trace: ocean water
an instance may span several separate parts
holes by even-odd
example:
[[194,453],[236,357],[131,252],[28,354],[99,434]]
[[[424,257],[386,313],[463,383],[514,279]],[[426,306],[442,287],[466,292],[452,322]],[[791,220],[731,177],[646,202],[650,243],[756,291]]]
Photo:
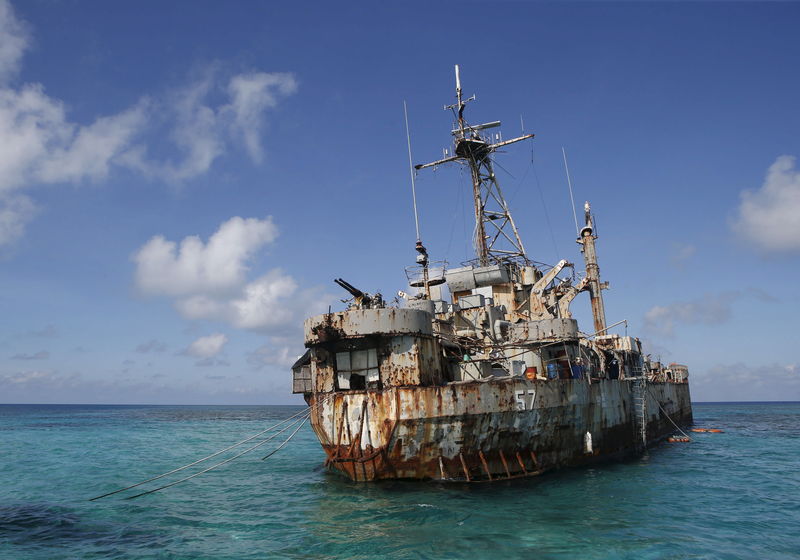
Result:
[[324,456],[307,424],[284,448],[264,462],[259,459],[274,447],[266,446],[185,483],[129,501],[123,493],[92,502],[87,499],[180,466],[243,439],[303,409],[298,407],[0,405],[0,559],[116,558],[311,559],[594,558],[668,559],[689,558],[800,558],[800,403],[695,404],[696,425],[725,429],[723,434],[693,434],[694,443],[663,444],[637,459],[599,467],[565,470],[535,478],[488,484],[392,483],[355,484],[321,468]]

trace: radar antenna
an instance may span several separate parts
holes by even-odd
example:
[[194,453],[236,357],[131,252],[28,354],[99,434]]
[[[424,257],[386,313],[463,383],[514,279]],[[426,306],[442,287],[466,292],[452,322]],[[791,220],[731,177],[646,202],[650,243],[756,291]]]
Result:
[[500,121],[495,121],[478,125],[469,125],[463,115],[466,103],[475,99],[475,95],[465,100],[462,96],[459,67],[455,64],[456,88],[456,104],[445,106],[445,110],[452,110],[456,117],[455,127],[451,132],[454,138],[454,155],[431,163],[416,165],[417,170],[455,161],[465,163],[469,166],[472,178],[475,219],[476,224],[474,244],[480,266],[520,259],[527,264],[529,262],[525,250],[493,169],[491,154],[501,147],[534,137],[534,133],[503,141],[498,135],[494,144],[490,137],[482,135],[479,131],[500,126]]

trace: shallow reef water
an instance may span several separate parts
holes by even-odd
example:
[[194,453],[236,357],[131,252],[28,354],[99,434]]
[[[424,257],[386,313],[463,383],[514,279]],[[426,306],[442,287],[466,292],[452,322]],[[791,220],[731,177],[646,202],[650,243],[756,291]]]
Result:
[[355,484],[321,468],[324,456],[307,424],[283,450],[262,462],[269,445],[185,483],[133,500],[124,499],[130,492],[92,502],[87,499],[183,465],[251,435],[303,409],[290,406],[134,406],[0,405],[0,559],[108,558],[293,558],[393,559],[514,558],[800,558],[800,403],[700,403],[693,405],[697,426],[723,429],[725,433],[692,433],[693,443],[665,443],[632,460],[589,468],[563,470],[536,478],[474,485],[406,482]]

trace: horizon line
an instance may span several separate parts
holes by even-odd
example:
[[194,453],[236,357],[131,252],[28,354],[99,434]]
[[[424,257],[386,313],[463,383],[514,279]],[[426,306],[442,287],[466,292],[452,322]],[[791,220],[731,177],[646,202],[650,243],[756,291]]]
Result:
[[[0,406],[111,406],[308,406],[304,404],[280,403],[281,404],[263,403],[249,404],[241,403],[237,404],[229,403],[70,403],[34,402],[0,402]],[[743,401],[692,401],[692,404],[800,404],[800,400],[765,400]]]

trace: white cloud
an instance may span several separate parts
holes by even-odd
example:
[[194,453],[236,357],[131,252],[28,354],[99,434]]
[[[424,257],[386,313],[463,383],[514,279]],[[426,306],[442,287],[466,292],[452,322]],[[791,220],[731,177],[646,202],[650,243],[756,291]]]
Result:
[[179,244],[159,236],[152,238],[131,257],[136,264],[135,278],[138,287],[145,294],[169,296],[175,298],[174,305],[180,314],[189,319],[203,319],[224,322],[237,328],[266,332],[278,332],[290,325],[296,328],[306,315],[323,311],[330,297],[316,290],[301,290],[294,278],[277,267],[252,280],[247,278],[251,262],[256,252],[274,241],[279,231],[270,218],[264,220],[235,217],[223,223],[206,243],[196,236],[185,237]]
[[11,374],[7,374],[0,377],[0,382],[17,385],[30,383],[42,380],[46,380],[52,378],[52,374],[46,371],[34,370],[30,370],[26,371]]
[[176,300],[175,305],[180,314],[189,319],[204,319],[225,322],[237,328],[251,330],[264,333],[281,333],[289,329],[297,329],[306,316],[323,312],[327,305],[330,296],[317,290],[299,290],[296,281],[280,269],[273,269],[264,275],[243,285],[237,294],[229,297],[201,294]]
[[[257,250],[274,241],[277,235],[277,229],[270,216],[264,219],[233,217],[221,225],[205,245],[198,236],[185,237],[179,245],[160,236],[153,237],[134,255],[133,260],[137,264],[136,283],[142,291],[149,294],[196,297],[200,295],[222,293],[237,289],[244,283],[249,261]],[[201,301],[196,306],[206,307]]]
[[28,45],[28,34],[25,25],[14,16],[13,9],[7,1],[0,0],[0,80],[4,80],[14,75],[18,70],[21,58]]
[[0,139],[4,143],[0,157],[0,192],[8,192],[28,185],[66,182],[97,181],[106,178],[113,160],[127,149],[136,135],[141,132],[146,123],[145,105],[141,103],[116,115],[97,118],[92,124],[85,126],[69,123],[63,103],[46,95],[42,84],[27,84],[18,89],[0,86]]
[[228,341],[228,337],[221,333],[216,333],[211,335],[200,337],[189,345],[183,352],[186,355],[198,358],[212,358],[216,356],[221,352]]
[[[173,92],[164,107],[164,112],[171,116],[172,126],[169,135],[181,154],[180,157],[169,159],[152,158],[143,147],[128,152],[121,161],[149,177],[161,179],[173,183],[185,181],[208,171],[216,159],[224,154],[227,141],[234,140],[242,143],[253,161],[257,163],[262,159],[261,133],[264,127],[266,111],[277,106],[279,99],[295,92],[297,88],[296,81],[291,74],[257,72],[234,75],[225,83],[214,68],[208,70],[203,78]],[[208,99],[219,94],[223,96],[226,102],[214,105]]]
[[698,401],[795,401],[800,400],[800,369],[794,364],[783,364],[777,363],[762,365],[749,365],[741,363],[717,365],[704,372],[694,373],[690,371],[690,388],[693,400]]
[[678,302],[663,306],[654,306],[644,315],[644,326],[649,331],[666,336],[672,336],[677,323],[692,324],[702,324],[711,325],[725,323],[731,316],[731,307],[734,301],[742,295],[738,292],[727,292],[720,294],[710,294],[698,300]]
[[22,195],[3,196],[0,192],[0,246],[11,244],[23,235],[26,225],[34,216],[36,212],[36,207],[29,197]]
[[[278,100],[296,91],[296,83],[291,74],[254,72],[225,76],[221,71],[209,70],[204,78],[177,90],[164,99],[144,97],[132,106],[115,114],[98,117],[88,124],[70,122],[64,102],[46,95],[43,84],[31,83],[14,86],[9,81],[19,70],[22,57],[29,43],[25,24],[18,19],[8,1],[0,0],[0,158],[0,245],[11,243],[23,235],[26,224],[34,217],[34,203],[18,191],[39,185],[104,181],[115,168],[133,169],[152,179],[180,183],[207,172],[230,141],[241,142],[254,162],[260,162],[262,155],[260,136],[264,127],[266,111],[277,106]],[[155,138],[169,139],[154,149],[148,146]],[[171,157],[151,157],[150,152],[169,153],[176,151]],[[210,103],[210,97],[220,98],[218,103]]]
[[80,182],[84,180],[99,181],[107,177],[114,159],[128,149],[136,135],[140,133],[146,124],[146,112],[144,104],[140,104],[113,116],[98,118],[94,123],[88,126],[77,127],[67,142],[53,148],[42,161],[36,175],[44,183],[69,182]]
[[260,141],[260,135],[263,125],[263,114],[267,108],[274,108],[277,104],[279,96],[286,96],[295,92],[297,88],[297,82],[291,74],[258,72],[233,76],[228,86],[228,91],[232,101],[228,107],[233,113],[232,129],[240,134],[248,153],[254,161],[260,161],[262,156],[262,149]]
[[142,162],[146,173],[158,176],[170,182],[180,182],[197,176],[207,171],[213,163],[223,152],[224,148],[217,111],[204,103],[213,85],[213,80],[209,77],[183,88],[173,96],[172,106],[175,116],[175,124],[170,136],[184,155],[182,160],[159,163],[154,161]]
[[304,350],[300,340],[296,340],[294,345],[289,344],[281,345],[265,344],[260,346],[255,350],[247,355],[247,362],[257,368],[261,368],[268,365],[273,365],[285,368],[291,367],[302,355]]
[[30,42],[24,23],[17,19],[10,3],[0,0],[0,147],[0,245],[10,244],[23,235],[26,224],[33,218],[35,205],[30,198],[16,191],[34,185],[66,182],[97,181],[105,178],[114,159],[129,147],[134,136],[140,132],[145,123],[144,109],[139,105],[115,115],[97,118],[92,124],[83,126],[69,122],[62,102],[47,95],[43,85],[34,82],[17,87],[10,86],[9,80],[18,72],[22,57]]
[[232,314],[231,319],[234,325],[240,328],[251,329],[267,329],[280,326],[288,322],[294,314],[295,308],[286,304],[293,300],[297,289],[297,284],[290,276],[286,275],[279,269],[274,269],[265,275],[246,285],[241,296],[231,301],[230,306]]
[[795,169],[795,157],[782,155],[769,167],[763,184],[759,190],[742,192],[738,214],[732,224],[732,228],[747,241],[765,252],[793,252],[800,251],[800,179],[800,172]]

